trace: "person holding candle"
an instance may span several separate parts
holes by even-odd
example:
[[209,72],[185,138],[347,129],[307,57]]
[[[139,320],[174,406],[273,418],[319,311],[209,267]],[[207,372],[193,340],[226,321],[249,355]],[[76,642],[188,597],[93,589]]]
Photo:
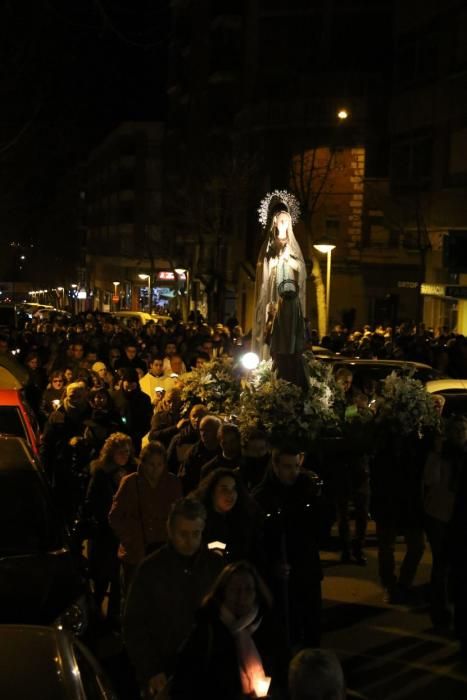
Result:
[[267,697],[273,671],[275,683],[280,685],[281,673],[280,652],[281,646],[279,637],[275,634],[270,615],[272,603],[271,594],[253,566],[247,562],[241,561],[227,566],[220,575],[198,612],[196,624],[191,634],[178,654],[170,692],[172,700],[182,699],[225,700],[237,700],[241,698]]
[[262,558],[261,527],[261,520],[258,506],[245,489],[239,471],[226,468],[218,468],[202,480],[198,488],[193,494],[196,499],[202,502],[206,509],[207,517],[203,537],[208,547],[212,548],[213,542],[219,542],[225,545],[224,558],[227,563],[245,559],[259,566]]

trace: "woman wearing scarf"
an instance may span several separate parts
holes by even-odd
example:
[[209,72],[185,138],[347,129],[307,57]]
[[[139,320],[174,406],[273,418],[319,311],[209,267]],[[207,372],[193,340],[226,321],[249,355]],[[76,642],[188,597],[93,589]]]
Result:
[[271,652],[276,653],[281,644],[271,625],[271,598],[270,593],[252,565],[244,561],[228,565],[222,572],[198,613],[194,629],[179,653],[169,696],[174,700],[178,698],[188,699],[193,698],[233,700],[266,696],[268,690],[268,682],[273,675],[273,685],[284,678],[278,666],[271,657]]

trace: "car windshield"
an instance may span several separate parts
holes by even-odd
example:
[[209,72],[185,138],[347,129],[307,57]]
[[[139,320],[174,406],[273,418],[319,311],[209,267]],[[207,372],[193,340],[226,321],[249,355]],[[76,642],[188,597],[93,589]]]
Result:
[[1,470],[0,475],[0,556],[36,553],[58,548],[62,544],[59,540],[57,522],[39,478],[34,471],[16,470]]
[[21,417],[19,409],[14,406],[0,406],[0,433],[20,437],[27,437]]

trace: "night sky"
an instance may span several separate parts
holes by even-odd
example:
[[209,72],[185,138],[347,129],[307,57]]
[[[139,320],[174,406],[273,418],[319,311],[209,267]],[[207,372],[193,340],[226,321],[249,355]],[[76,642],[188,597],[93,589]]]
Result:
[[166,0],[47,0],[3,0],[0,6],[0,88],[1,94],[0,133],[0,229],[2,240],[20,239],[20,241],[44,237],[39,225],[45,208],[52,206],[57,182],[84,159],[89,150],[120,122],[127,119],[157,120],[165,117],[166,99],[168,4]]

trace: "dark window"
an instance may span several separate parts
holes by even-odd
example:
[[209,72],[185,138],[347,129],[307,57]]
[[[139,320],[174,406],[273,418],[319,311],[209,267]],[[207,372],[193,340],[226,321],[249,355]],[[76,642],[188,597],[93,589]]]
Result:
[[399,88],[403,88],[420,81],[430,80],[436,75],[438,58],[438,34],[425,32],[415,36],[404,37],[400,42],[396,50],[395,70],[396,84]]
[[8,406],[0,406],[0,433],[1,433],[18,437],[26,437],[26,434],[19,408]]
[[433,144],[433,139],[429,136],[418,136],[416,135],[400,141],[393,144],[391,156],[391,182],[393,189],[398,190],[410,189],[429,190],[431,184],[432,174]]

